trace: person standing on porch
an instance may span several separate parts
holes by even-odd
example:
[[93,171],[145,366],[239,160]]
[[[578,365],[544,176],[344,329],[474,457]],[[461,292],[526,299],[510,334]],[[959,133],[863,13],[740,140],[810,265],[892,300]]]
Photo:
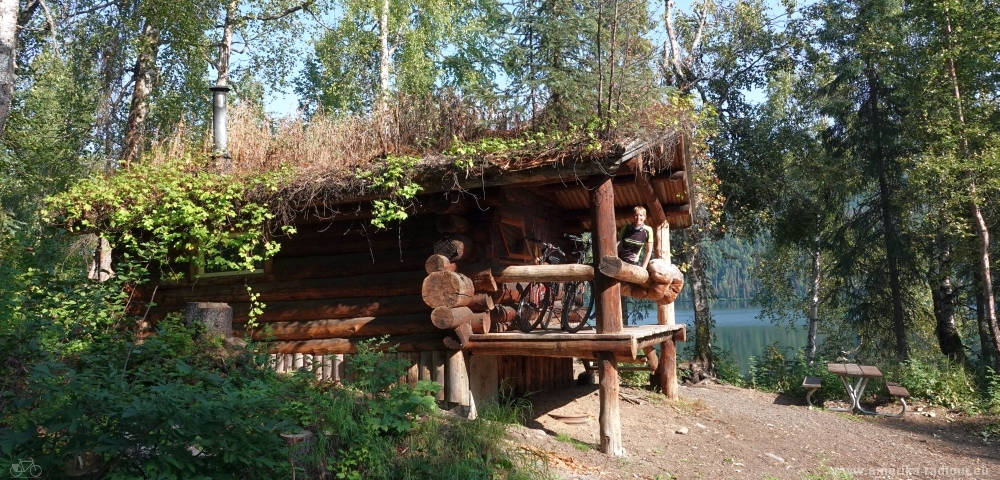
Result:
[[646,268],[652,255],[654,234],[651,227],[644,224],[646,217],[646,208],[637,205],[634,209],[633,222],[625,225],[618,233],[618,257],[626,262]]

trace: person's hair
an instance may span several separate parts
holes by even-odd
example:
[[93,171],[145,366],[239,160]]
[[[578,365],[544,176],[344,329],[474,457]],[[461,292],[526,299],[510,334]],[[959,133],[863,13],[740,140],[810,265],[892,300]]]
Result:
[[636,214],[641,213],[645,215],[647,214],[647,213],[646,209],[642,206],[638,206],[634,207],[634,213]]

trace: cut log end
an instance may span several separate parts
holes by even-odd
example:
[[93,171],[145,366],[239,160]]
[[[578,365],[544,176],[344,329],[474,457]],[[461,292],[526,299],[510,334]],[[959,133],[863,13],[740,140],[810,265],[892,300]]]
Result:
[[475,292],[473,281],[466,276],[455,272],[440,271],[429,274],[424,280],[421,289],[422,298],[427,305],[433,308],[445,306],[450,307],[466,306],[470,303]]

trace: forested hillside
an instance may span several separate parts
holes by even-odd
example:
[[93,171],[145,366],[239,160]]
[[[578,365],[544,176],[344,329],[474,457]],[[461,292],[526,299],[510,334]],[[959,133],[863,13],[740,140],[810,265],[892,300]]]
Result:
[[[766,247],[763,239],[757,239],[751,242],[732,236],[726,236],[721,239],[704,243],[705,268],[711,288],[713,299],[726,301],[741,300],[748,302],[760,291],[762,285],[758,265],[763,259]],[[690,288],[685,288],[677,300],[689,307],[692,301]],[[798,284],[799,294],[804,292],[803,286]]]

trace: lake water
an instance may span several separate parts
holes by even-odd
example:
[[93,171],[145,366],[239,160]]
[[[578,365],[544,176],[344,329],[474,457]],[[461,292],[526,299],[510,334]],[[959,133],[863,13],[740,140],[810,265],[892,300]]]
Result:
[[[807,338],[806,320],[804,320],[794,329],[784,326],[778,326],[757,318],[760,312],[758,308],[713,308],[711,311],[716,323],[714,331],[715,338],[713,344],[731,352],[744,375],[748,372],[750,356],[754,356],[759,358],[768,344],[775,342],[790,355],[794,356],[797,350],[806,346]],[[675,309],[676,322],[686,324],[688,328],[688,342],[678,344],[679,355],[685,347],[693,346],[694,337],[693,332],[694,313],[690,306],[678,305]],[[655,310],[647,314],[638,324],[657,324]]]

